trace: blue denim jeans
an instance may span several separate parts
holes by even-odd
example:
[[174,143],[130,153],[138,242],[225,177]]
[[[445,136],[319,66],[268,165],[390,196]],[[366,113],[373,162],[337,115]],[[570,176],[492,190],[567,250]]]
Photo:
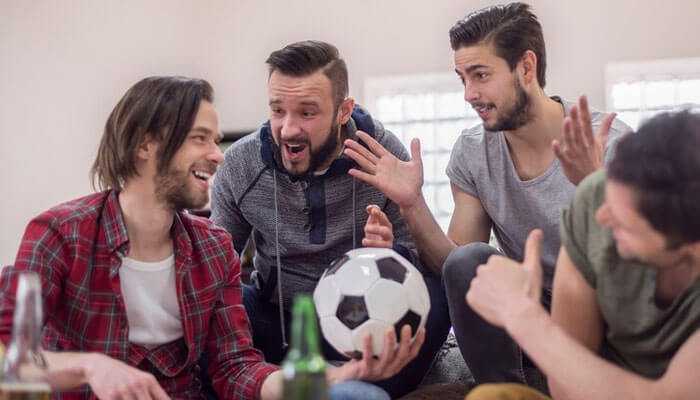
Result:
[[[453,328],[461,353],[477,384],[507,382],[525,384],[548,394],[545,377],[509,335],[506,331],[490,324],[480,317],[465,301],[465,297],[478,266],[485,263],[491,255],[501,254],[497,249],[485,243],[478,242],[455,248],[446,260],[443,269],[443,277]],[[549,310],[551,302],[551,289],[544,289],[542,299],[543,305]]]
[[[431,307],[426,324],[426,339],[416,358],[409,363],[395,376],[375,383],[393,398],[398,398],[414,390],[420,383],[429,369],[436,355],[446,338],[450,328],[450,323],[446,297],[440,276],[429,273],[424,273],[424,278],[430,297]],[[243,284],[243,301],[251,323],[254,345],[264,353],[266,362],[278,364],[282,361],[286,353],[282,346],[282,341],[278,306],[262,298],[259,290],[253,286]],[[348,359],[343,355],[339,354],[330,344],[323,340],[322,349],[324,357],[330,361],[339,361]],[[285,312],[286,331],[290,332],[291,315]]]
[[352,380],[354,381],[347,381],[335,384],[329,388],[329,400],[390,400],[389,394],[384,390],[373,384],[365,382]]

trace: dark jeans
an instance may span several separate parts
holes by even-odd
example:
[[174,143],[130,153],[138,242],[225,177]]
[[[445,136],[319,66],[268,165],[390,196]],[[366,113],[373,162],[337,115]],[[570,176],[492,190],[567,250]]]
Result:
[[[477,384],[501,382],[511,382],[525,384],[546,393],[548,392],[545,377],[505,331],[486,322],[466,303],[465,296],[478,266],[485,263],[491,255],[500,254],[498,250],[485,243],[478,242],[455,248],[447,258],[443,267],[443,276],[450,314],[455,334],[461,352]],[[551,289],[543,291],[542,304],[549,310],[551,302]]]
[[[400,397],[415,389],[429,369],[435,356],[445,340],[450,328],[450,324],[447,303],[440,276],[429,274],[424,276],[431,300],[431,307],[426,324],[426,339],[417,357],[404,367],[398,374],[393,377],[375,384],[388,392],[392,398]],[[283,360],[286,350],[282,346],[282,338],[277,305],[260,298],[260,292],[253,286],[243,285],[244,304],[252,326],[254,345],[264,353],[266,361],[277,364]],[[322,350],[325,358],[331,361],[348,359],[334,350],[330,344],[322,340]],[[290,331],[291,315],[286,312],[285,317],[287,336]]]

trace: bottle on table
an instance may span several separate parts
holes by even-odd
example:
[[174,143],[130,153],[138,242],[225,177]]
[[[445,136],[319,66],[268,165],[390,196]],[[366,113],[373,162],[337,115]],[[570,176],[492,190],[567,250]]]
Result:
[[291,338],[291,346],[282,365],[282,370],[284,378],[283,389],[283,399],[288,400],[328,400],[328,388],[326,380],[326,364],[320,350],[320,336],[313,301],[309,295],[300,295],[295,298],[292,313]]
[[41,284],[38,274],[25,272],[19,275],[18,279],[11,340],[5,352],[2,371],[2,380],[0,384],[0,400],[48,400],[50,396],[50,387],[46,379],[47,373],[47,366],[41,350],[41,334],[43,319],[41,289]]

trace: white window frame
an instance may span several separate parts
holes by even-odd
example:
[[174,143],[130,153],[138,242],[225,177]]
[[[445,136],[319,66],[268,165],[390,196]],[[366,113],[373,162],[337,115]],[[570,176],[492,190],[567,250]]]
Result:
[[[642,91],[641,107],[637,109],[616,109],[613,97],[613,88],[616,84],[623,83],[650,82],[662,80],[695,80],[700,79],[700,56],[691,58],[659,59],[654,60],[621,62],[614,62],[606,65],[605,74],[606,108],[611,111],[638,111],[642,116],[645,112],[668,108],[669,107],[651,108],[646,106],[647,102]],[[685,104],[679,104],[677,96],[675,103],[672,107],[684,107]],[[698,109],[700,105],[692,104],[693,108]]]

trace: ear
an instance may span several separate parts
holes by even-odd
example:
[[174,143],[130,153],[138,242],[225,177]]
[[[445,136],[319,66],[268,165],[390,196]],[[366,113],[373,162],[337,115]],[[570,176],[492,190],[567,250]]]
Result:
[[338,122],[341,126],[347,123],[351,116],[355,103],[353,97],[348,97],[342,102],[339,108],[338,117]]
[[518,66],[522,69],[522,73],[523,83],[526,85],[530,85],[534,83],[539,86],[537,79],[537,68],[538,62],[536,54],[530,50],[526,50],[521,59]]
[[141,143],[137,148],[137,159],[143,160],[145,161],[152,158],[155,158],[158,147],[158,144],[151,134],[146,134],[143,139]]

